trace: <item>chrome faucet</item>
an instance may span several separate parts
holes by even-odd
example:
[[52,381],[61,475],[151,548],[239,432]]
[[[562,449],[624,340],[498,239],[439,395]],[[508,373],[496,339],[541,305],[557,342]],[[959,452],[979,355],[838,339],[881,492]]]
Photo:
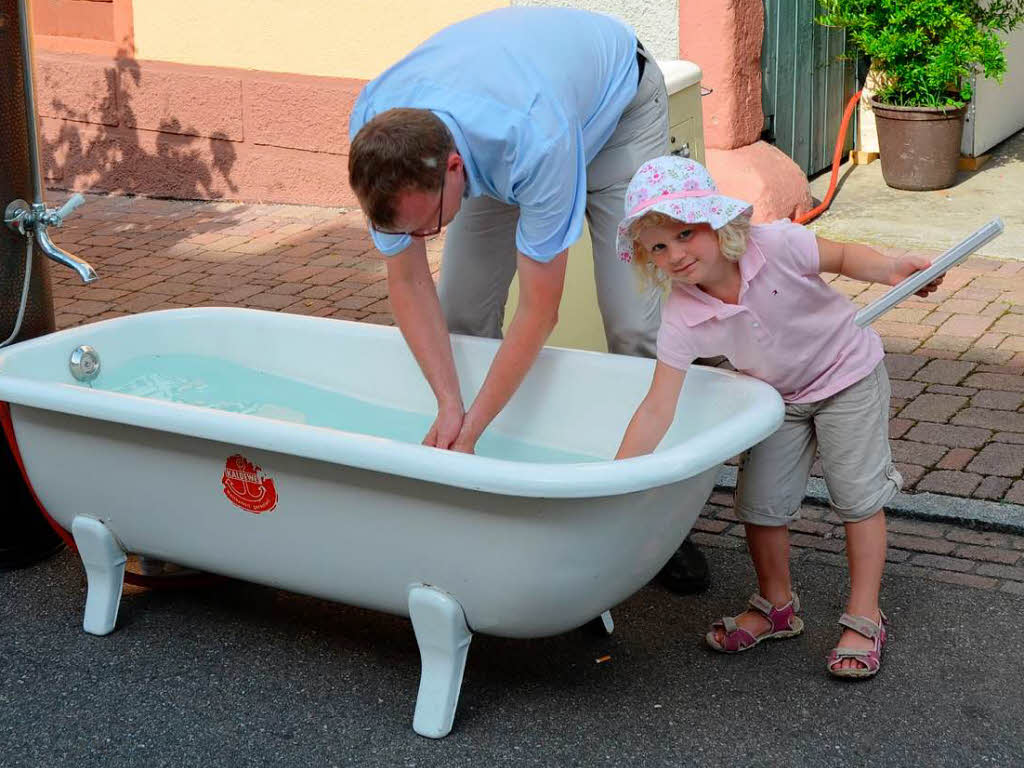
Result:
[[[29,239],[27,255],[31,255],[32,237],[49,258],[73,269],[78,273],[85,284],[97,280],[97,275],[93,268],[86,262],[55,245],[48,235],[47,228],[51,226],[61,226],[65,217],[86,200],[77,192],[59,208],[48,209],[43,199],[44,191],[39,154],[38,115],[35,102],[34,71],[30,17],[27,0],[18,0],[17,18],[19,31],[27,130],[27,147],[33,199],[31,204],[21,199],[12,200],[5,208],[4,221],[7,226]],[[25,297],[29,283],[26,279]],[[30,270],[26,268],[27,277]]]
[[76,271],[84,283],[94,282],[98,277],[91,265],[54,244],[47,231],[50,226],[61,226],[65,217],[86,201],[81,194],[76,193],[59,208],[49,209],[42,202],[30,204],[20,199],[12,201],[6,208],[4,220],[8,227],[27,237],[34,237],[42,251],[53,260]]

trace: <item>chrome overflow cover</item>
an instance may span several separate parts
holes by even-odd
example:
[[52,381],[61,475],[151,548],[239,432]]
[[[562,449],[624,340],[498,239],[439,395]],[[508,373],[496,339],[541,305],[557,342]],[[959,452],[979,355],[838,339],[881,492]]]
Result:
[[72,376],[77,380],[86,382],[91,381],[99,375],[101,365],[98,354],[95,349],[87,345],[83,345],[76,348],[70,356],[69,367]]

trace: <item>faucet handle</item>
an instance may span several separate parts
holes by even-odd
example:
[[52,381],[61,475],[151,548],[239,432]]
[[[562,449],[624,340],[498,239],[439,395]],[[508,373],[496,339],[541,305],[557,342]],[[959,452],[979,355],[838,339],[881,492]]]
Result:
[[64,218],[71,214],[78,207],[85,203],[85,199],[82,194],[76,192],[58,209],[51,212],[53,217],[50,226],[61,226]]
[[31,222],[32,218],[31,208],[27,202],[21,199],[17,199],[10,202],[5,210],[4,222],[8,227],[24,236],[26,235],[26,224]]

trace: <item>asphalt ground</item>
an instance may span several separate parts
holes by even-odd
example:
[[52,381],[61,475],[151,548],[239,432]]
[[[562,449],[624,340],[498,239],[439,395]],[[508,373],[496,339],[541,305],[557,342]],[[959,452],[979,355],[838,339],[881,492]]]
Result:
[[438,742],[417,736],[411,728],[420,659],[409,620],[235,581],[188,591],[150,591],[126,586],[115,632],[102,638],[81,631],[86,581],[77,558],[68,551],[28,569],[0,574],[0,762],[5,766],[406,766],[685,766],[692,765],[927,766],[1024,765],[1024,720],[1019,623],[1024,597],[890,573],[883,583],[882,603],[893,624],[882,670],[874,681],[840,682],[825,675],[824,657],[837,638],[847,573],[819,552],[799,552],[792,568],[808,628],[800,638],[763,645],[733,658],[705,649],[701,636],[712,617],[738,612],[755,582],[744,552],[707,548],[715,582],[704,596],[680,597],[650,585],[613,610],[617,632],[604,638],[586,627],[557,637],[524,641],[478,636],[473,639],[453,732]]

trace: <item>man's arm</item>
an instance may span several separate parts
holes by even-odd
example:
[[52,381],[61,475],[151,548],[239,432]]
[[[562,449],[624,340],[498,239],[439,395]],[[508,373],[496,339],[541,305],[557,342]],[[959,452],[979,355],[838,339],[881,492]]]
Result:
[[519,302],[512,321],[481,388],[464,418],[461,431],[452,449],[472,452],[480,435],[511,398],[520,385],[556,324],[564,282],[568,251],[564,250],[549,262],[538,262],[520,253],[517,258],[519,282]]
[[447,327],[430,271],[423,238],[413,238],[411,244],[404,250],[386,260],[390,303],[403,336],[414,355],[438,402],[438,416],[424,440],[424,444],[446,449],[452,446],[462,426],[464,410]]

